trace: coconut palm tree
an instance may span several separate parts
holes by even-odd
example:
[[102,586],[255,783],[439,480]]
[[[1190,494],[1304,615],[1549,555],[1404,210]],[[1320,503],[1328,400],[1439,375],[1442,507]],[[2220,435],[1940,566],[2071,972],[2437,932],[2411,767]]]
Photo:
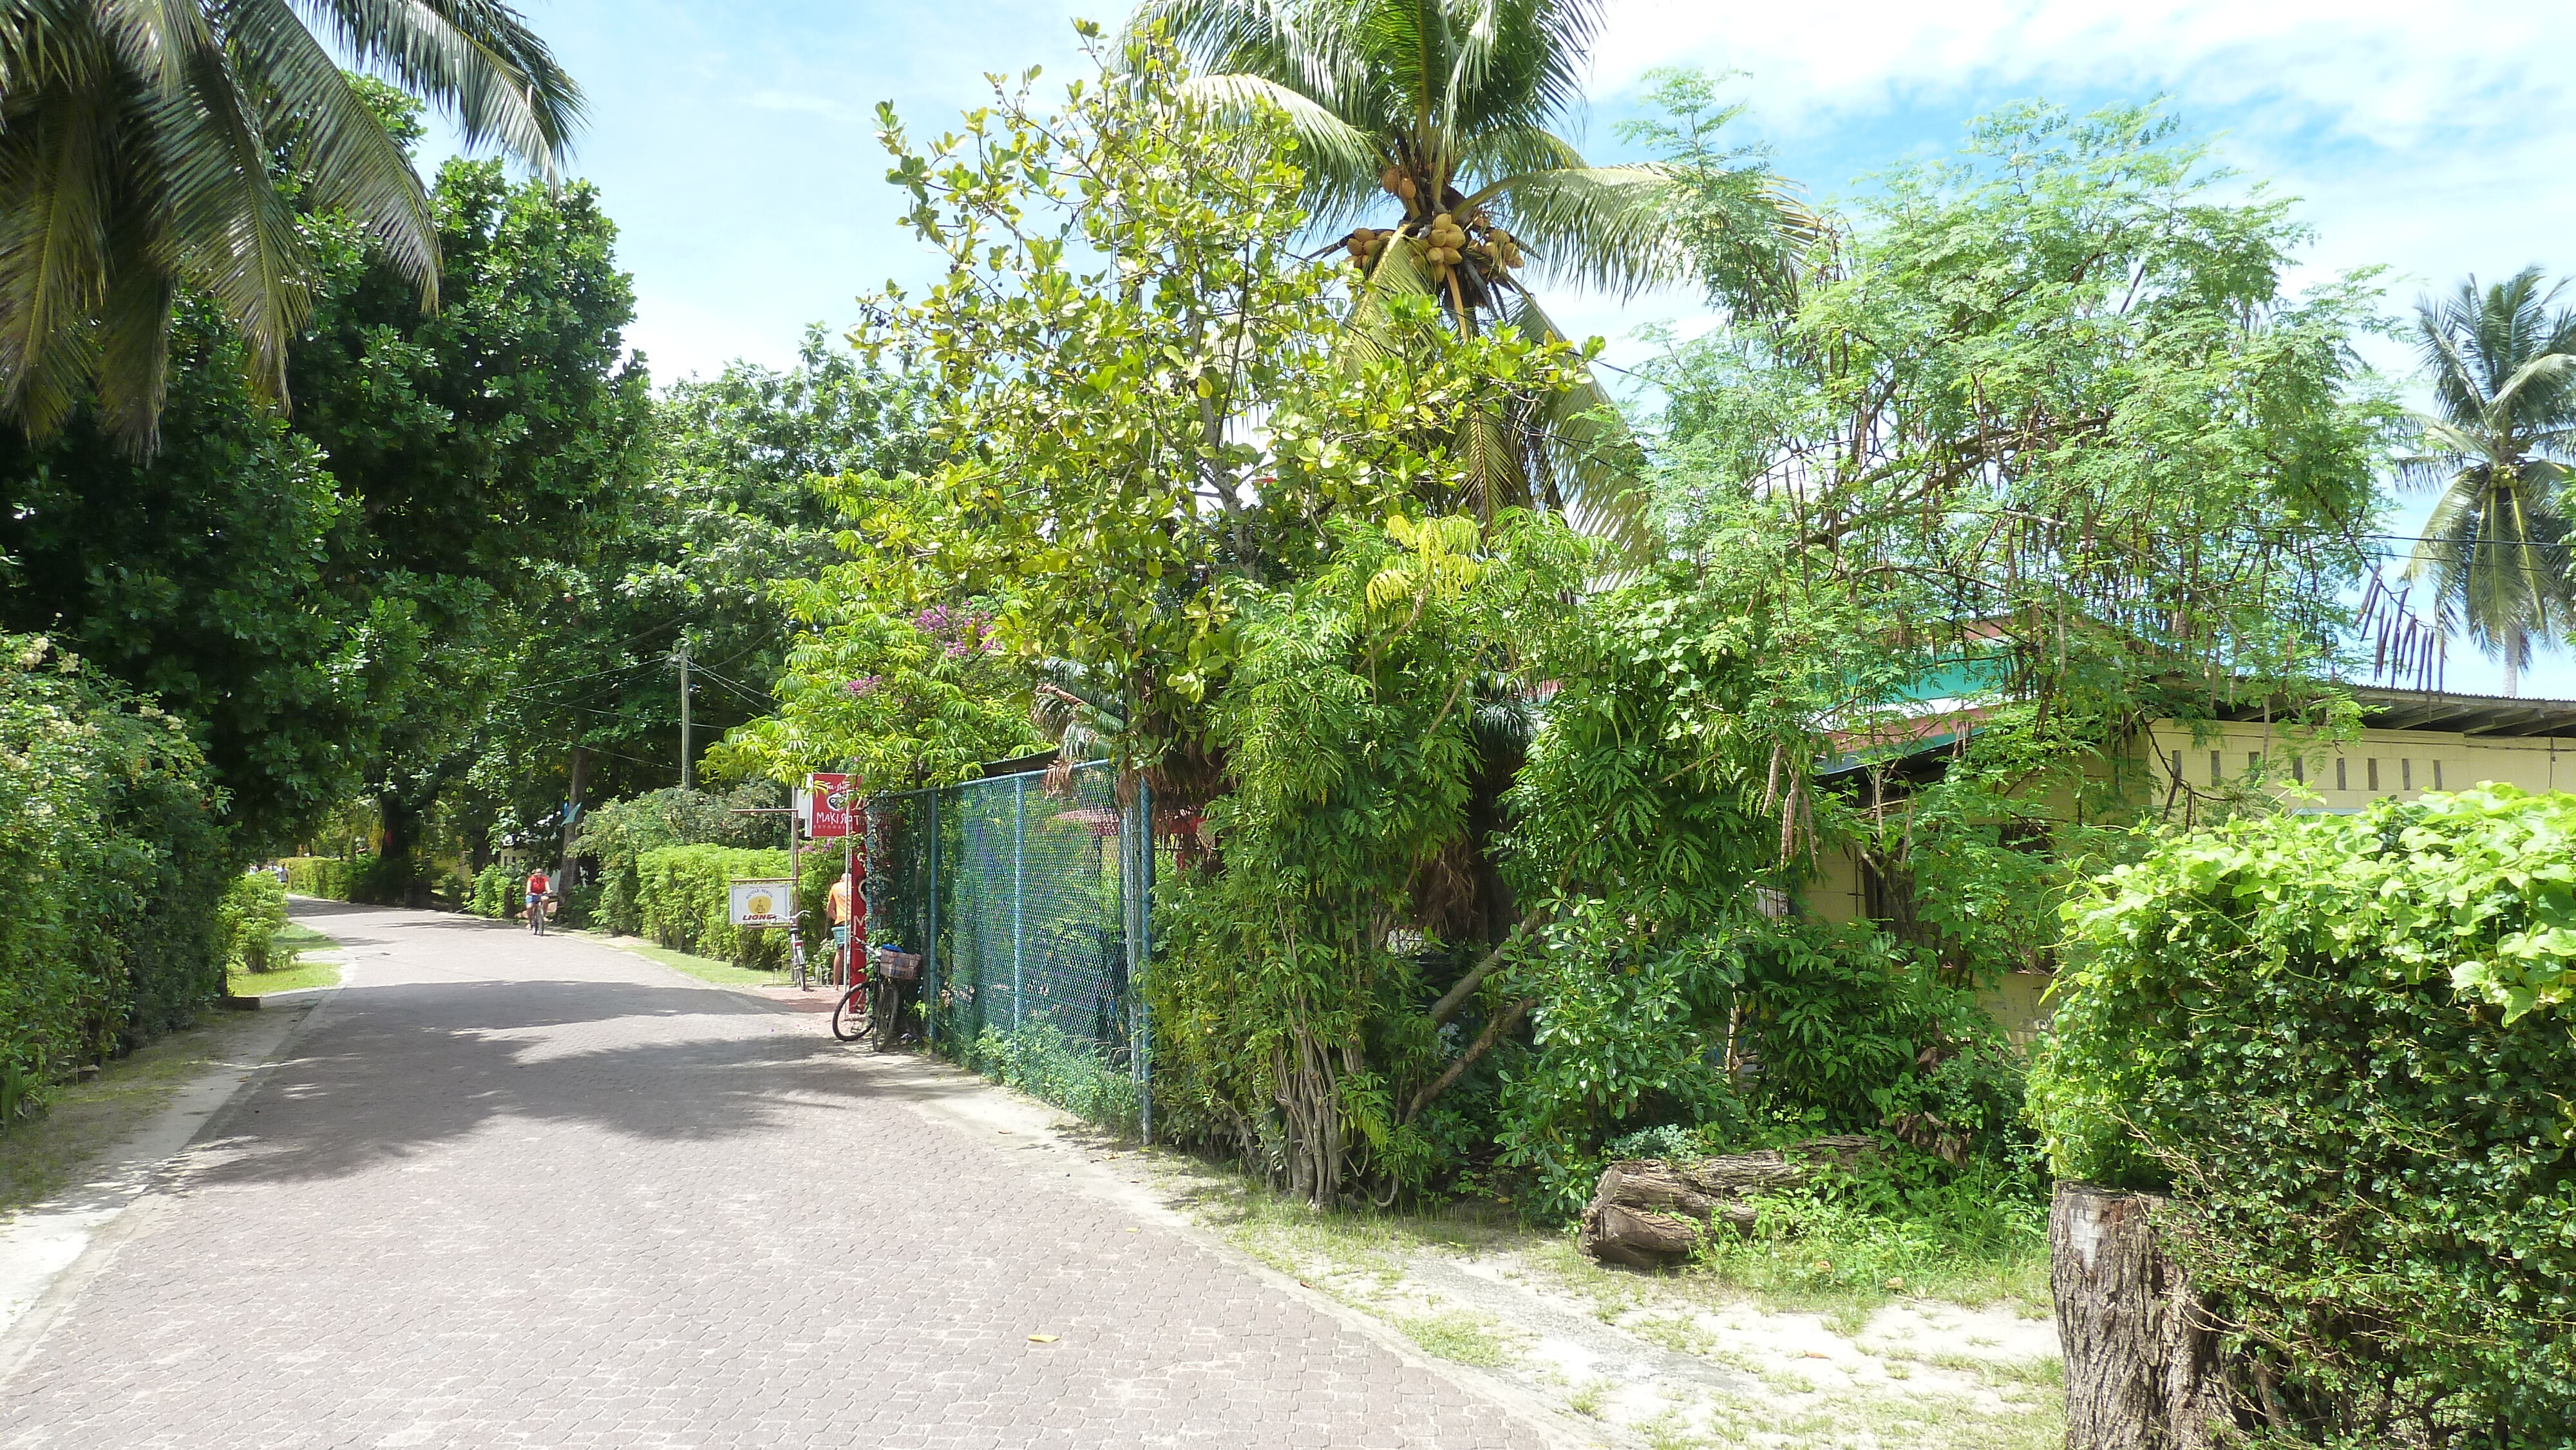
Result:
[[[1309,211],[1320,234],[1339,234],[1362,278],[1358,338],[1384,338],[1387,296],[1429,293],[1458,330],[1505,323],[1541,339],[1559,336],[1523,279],[1630,294],[1649,285],[1688,280],[1701,270],[1677,173],[1660,165],[1591,166],[1560,132],[1581,103],[1581,74],[1601,17],[1601,0],[1143,0],[1130,29],[1163,28],[1200,72],[1192,86],[1228,109],[1276,111],[1297,136]],[[1460,446],[1480,510],[1532,503],[1562,508],[1614,533],[1636,533],[1642,511],[1630,485],[1638,459],[1607,395],[1591,381],[1556,397],[1531,399],[1515,416],[1478,419]],[[1770,263],[1723,272],[1788,282],[1787,260],[1816,225],[1764,172],[1758,177],[1761,204],[1733,240]]]
[[402,149],[341,68],[342,58],[390,80],[449,114],[470,146],[492,141],[552,177],[580,109],[580,92],[511,7],[489,0],[0,0],[0,411],[34,436],[55,430],[89,389],[106,423],[140,453],[152,448],[163,391],[171,307],[183,289],[209,297],[245,338],[254,385],[283,401],[287,348],[311,309],[314,264],[298,211],[339,212],[356,222],[433,307],[438,269],[435,226],[423,186]]
[[2423,448],[2400,462],[2400,482],[2441,491],[2404,576],[2429,580],[2445,632],[2462,624],[2483,651],[2504,661],[2506,694],[2514,694],[2534,644],[2563,640],[2576,609],[2567,485],[2576,457],[2576,313],[2555,304],[2565,284],[2547,284],[2536,266],[2482,291],[2471,277],[2449,298],[2419,302],[2416,341],[2433,382],[2436,413],[2419,417]]

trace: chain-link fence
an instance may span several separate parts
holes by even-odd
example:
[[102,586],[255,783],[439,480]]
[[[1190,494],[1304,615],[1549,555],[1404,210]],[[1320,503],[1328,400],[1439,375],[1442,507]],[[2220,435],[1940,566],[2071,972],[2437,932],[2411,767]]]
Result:
[[1135,984],[1146,955],[1152,861],[1143,799],[1119,802],[1116,771],[1104,763],[1079,767],[1054,791],[1042,770],[877,798],[868,815],[871,942],[922,955],[922,1010],[930,1043],[944,1056],[1021,1086],[1097,1122],[1151,1133],[1146,1014]]

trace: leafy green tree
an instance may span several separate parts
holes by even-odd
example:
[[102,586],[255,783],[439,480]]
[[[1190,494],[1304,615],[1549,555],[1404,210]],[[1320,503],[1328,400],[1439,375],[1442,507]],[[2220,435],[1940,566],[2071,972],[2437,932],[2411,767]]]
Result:
[[[1736,299],[1769,298],[1810,221],[1756,158],[1702,152],[1702,188],[1685,194],[1669,165],[1590,166],[1561,132],[1581,101],[1581,72],[1602,19],[1599,0],[1288,0],[1146,0],[1133,25],[1166,28],[1202,72],[1190,89],[1236,111],[1274,110],[1295,137],[1305,180],[1300,196],[1318,230],[1352,226],[1382,207],[1394,211],[1392,227],[1355,226],[1342,240],[1364,280],[1356,343],[1384,346],[1396,324],[1381,304],[1388,296],[1431,294],[1454,326],[1472,334],[1487,318],[1541,340],[1561,337],[1520,277],[1525,264],[1544,282],[1597,286],[1625,295],[1652,284],[1685,281],[1703,270],[1688,242],[1719,243],[1760,261],[1716,273],[1741,284]],[[1472,417],[1457,444],[1480,513],[1541,504],[1633,537],[1641,519],[1632,487],[1640,461],[1608,396],[1587,373],[1566,389]],[[1734,113],[1700,113],[1693,119],[1710,133]],[[1723,193],[1732,206],[1692,206]]]
[[[1759,1141],[1767,1131],[1897,1130],[1952,1153],[2010,1150],[2013,1072],[1994,1053],[1965,989],[2055,940],[2056,905],[2163,802],[2193,803],[2192,788],[2121,764],[2129,732],[2246,689],[2289,700],[2304,721],[2330,712],[2320,647],[2345,621],[2338,595],[2360,566],[2390,407],[2350,359],[2347,340],[2372,321],[2365,279],[2284,298],[2277,283],[2302,235],[2279,202],[2221,200],[2200,151],[2134,110],[2082,120],[2026,108],[1981,123],[1960,161],[1898,170],[1852,219],[1834,218],[1791,307],[1674,348],[1656,371],[1672,402],[1660,421],[1663,555],[1582,601],[1580,616],[1529,669],[1557,685],[1513,789],[1506,861],[1523,927],[1469,977],[1486,1021],[1526,1021],[1526,1036],[1488,1050],[1503,1062],[1488,1131],[1542,1213],[1578,1204],[1608,1138],[1657,1124],[1695,1124],[1710,1141]],[[1832,929],[1795,905],[1825,850],[1846,846],[1872,876],[1875,920]],[[1952,736],[1935,763],[1917,753],[1933,733]]]
[[2564,284],[2548,285],[2536,267],[2482,290],[2470,278],[2449,298],[2418,303],[2415,332],[2421,356],[2432,377],[2436,414],[2420,418],[2421,450],[2399,461],[2401,482],[2440,491],[2404,577],[2429,581],[2446,627],[2463,627],[2482,650],[2504,662],[2504,693],[2513,695],[2534,645],[2563,640],[2576,609],[2576,576],[2572,576],[2566,486],[2576,459],[2576,309],[2555,306]]
[[0,431],[0,627],[48,634],[83,653],[90,668],[149,693],[197,732],[242,852],[283,850],[310,821],[346,797],[373,756],[382,718],[406,705],[404,682],[424,643],[398,603],[377,610],[351,576],[363,525],[314,445],[249,395],[240,370],[242,344],[209,306],[183,306],[174,329],[168,444],[148,463],[135,461],[97,415],[84,410],[43,446]]
[[137,453],[153,447],[167,379],[171,312],[183,292],[206,297],[246,343],[238,360],[258,393],[284,398],[291,351],[324,283],[303,213],[342,214],[372,240],[417,307],[437,305],[441,280],[435,211],[401,144],[340,63],[341,55],[432,101],[457,122],[468,145],[495,142],[552,176],[580,107],[579,91],[513,9],[494,0],[429,0],[406,6],[327,0],[303,14],[283,0],[129,6],[97,0],[5,0],[0,22],[0,410],[37,437],[52,433],[93,400],[104,429]]
[[[683,641],[691,652],[693,747],[702,755],[731,731],[779,708],[772,692],[790,653],[805,641],[790,592],[808,585],[841,557],[832,541],[839,522],[825,479],[918,467],[928,455],[915,388],[828,346],[816,327],[790,369],[734,363],[713,379],[683,379],[655,401],[640,461],[594,554],[562,570],[525,615],[503,686],[474,736],[477,754],[452,804],[467,856],[540,821],[565,802],[629,797],[677,783],[679,772],[679,680],[672,656]],[[784,778],[840,759],[799,757],[756,772]],[[841,681],[875,672],[854,664]]]
[[400,607],[423,638],[418,705],[391,719],[366,775],[391,857],[412,856],[436,802],[474,763],[476,734],[510,682],[499,669],[523,638],[579,602],[571,581],[617,529],[638,479],[650,407],[644,369],[621,342],[633,310],[631,284],[613,260],[615,230],[592,187],[508,183],[497,162],[448,161],[434,184],[446,305],[427,317],[411,302],[406,281],[378,248],[341,254],[339,280],[294,356],[289,378],[302,403],[295,427],[326,451],[332,473],[367,522],[351,567],[362,570],[386,608]]
[[1180,878],[1157,908],[1157,969],[1148,982],[1161,1039],[1156,1093],[1191,1126],[1259,1163],[1276,1157],[1283,1188],[1325,1205],[1364,1185],[1380,1201],[1428,1186],[1491,1140],[1443,1098],[1520,1023],[1528,1008],[1478,998],[1482,969],[1462,971],[1458,945],[1484,955],[1468,854],[1486,752],[1473,690],[1496,673],[1529,686],[1596,553],[1559,521],[1514,512],[1488,539],[1474,515],[1337,522],[1332,559],[1294,584],[1246,592],[1241,608],[1242,651],[1215,706],[1213,733],[1227,753],[1232,790],[1207,808],[1222,860]]
[[[2333,719],[2328,650],[2350,622],[2339,595],[2364,566],[2378,469],[2395,411],[2348,351],[2377,297],[2365,274],[2285,297],[2278,283],[2306,235],[2280,199],[2221,200],[2205,150],[2147,111],[2113,110],[2082,119],[2025,106],[1979,122],[1964,158],[1889,173],[1787,316],[1677,348],[1665,366],[1669,496],[1679,552],[1702,572],[1731,550],[1768,555],[1728,612],[1771,620],[1777,664],[1765,689],[1818,723],[1810,757],[1857,757],[1849,786],[1807,797],[1823,831],[1857,841],[1899,933],[1965,969],[1992,970],[2048,936],[2053,903],[2111,824],[2158,803],[2185,815],[2231,805],[2203,782],[2127,768],[2118,745],[2155,718],[2195,718],[2248,691],[2276,695],[2284,725],[2321,726]],[[1902,764],[1924,723],[1913,685],[1946,672],[1975,726],[1923,789]]]
[[523,617],[567,564],[589,557],[623,503],[627,465],[645,423],[644,377],[618,343],[632,300],[609,251],[614,232],[587,187],[508,186],[493,163],[450,162],[437,183],[447,309],[424,317],[395,263],[327,219],[311,222],[330,284],[293,364],[303,411],[291,425],[250,394],[239,367],[245,345],[209,304],[183,307],[170,415],[188,426],[146,463],[127,455],[103,412],[86,408],[44,445],[0,434],[0,542],[11,576],[0,609],[11,628],[51,631],[200,729],[247,851],[280,851],[329,808],[361,791],[377,799],[395,854],[408,855],[425,813],[471,757],[462,745],[487,708]]

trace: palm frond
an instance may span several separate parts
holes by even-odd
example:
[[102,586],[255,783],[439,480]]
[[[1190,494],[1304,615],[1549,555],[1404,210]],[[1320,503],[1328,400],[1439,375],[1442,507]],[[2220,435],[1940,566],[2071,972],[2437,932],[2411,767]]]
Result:
[[[1564,514],[1577,530],[1610,540],[1629,563],[1643,561],[1653,548],[1651,496],[1644,482],[1646,460],[1642,446],[1609,392],[1587,371],[1576,386],[1532,402],[1521,422],[1531,444],[1533,494]],[[1563,335],[1533,297],[1523,294],[1508,323],[1533,340],[1563,340]]]
[[1459,154],[1458,176],[1461,187],[1481,186],[1500,179],[1535,172],[1584,169],[1587,164],[1572,144],[1540,126],[1509,125],[1480,132],[1464,141]]
[[495,0],[314,0],[339,42],[362,68],[380,71],[454,118],[467,147],[497,144],[554,182],[585,106],[581,91],[514,9]]
[[1243,116],[1261,112],[1274,113],[1284,120],[1299,143],[1298,163],[1306,174],[1306,192],[1301,198],[1318,230],[1336,230],[1354,220],[1364,208],[1383,199],[1377,177],[1388,159],[1374,138],[1287,85],[1256,75],[1232,73],[1196,76],[1186,83],[1183,93],[1207,104],[1221,115]]
[[1648,286],[1688,279],[1696,266],[1679,225],[1680,203],[1670,170],[1656,164],[1524,172],[1489,183],[1463,205],[1506,211],[1512,232],[1523,240],[1543,280],[1560,284],[1590,286],[1625,298]]
[[310,257],[291,205],[269,181],[267,170],[272,143],[233,72],[214,54],[193,59],[184,92],[150,97],[141,108],[151,161],[165,198],[159,208],[168,231],[162,246],[177,281],[206,292],[248,344],[250,380],[268,397],[284,399],[286,350],[311,310]]
[[76,404],[81,382],[96,365],[97,343],[87,321],[102,299],[109,200],[105,193],[116,168],[114,99],[98,86],[54,88],[47,104],[0,134],[0,403],[35,433],[57,428]]
[[394,266],[420,293],[425,310],[437,304],[438,260],[436,225],[425,190],[408,157],[351,88],[344,73],[283,0],[245,0],[234,13],[233,41],[253,58],[263,79],[264,131],[293,138],[312,207],[345,212],[372,236]]

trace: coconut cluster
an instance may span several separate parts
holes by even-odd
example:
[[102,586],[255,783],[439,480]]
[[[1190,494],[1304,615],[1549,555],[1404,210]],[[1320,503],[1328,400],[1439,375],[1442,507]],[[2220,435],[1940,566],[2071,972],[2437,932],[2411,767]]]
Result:
[[[1519,243],[1478,209],[1468,213],[1463,219],[1445,211],[1389,229],[1358,227],[1342,240],[1354,266],[1365,272],[1383,245],[1396,238],[1409,238],[1436,281],[1473,258],[1485,276],[1499,276],[1503,271],[1522,266],[1524,259]],[[1410,213],[1421,184],[1400,166],[1389,166],[1379,176],[1383,190],[1405,202]]]

